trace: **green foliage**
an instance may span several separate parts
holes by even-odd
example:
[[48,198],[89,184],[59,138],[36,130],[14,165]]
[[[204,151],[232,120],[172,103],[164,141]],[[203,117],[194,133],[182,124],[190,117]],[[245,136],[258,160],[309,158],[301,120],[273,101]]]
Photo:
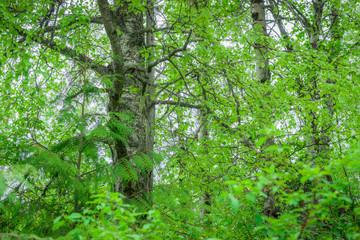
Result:
[[[54,221],[53,230],[58,236],[64,232],[68,233],[64,236],[59,237],[56,239],[172,239],[168,228],[161,220],[161,213],[155,210],[151,210],[146,213],[136,212],[133,206],[127,205],[123,203],[123,196],[112,192],[109,196],[99,195],[92,199],[82,213],[71,213],[73,214],[57,217]],[[67,229],[72,229],[69,233]],[[71,227],[75,224],[75,228]]]
[[[359,239],[359,171],[360,167],[359,106],[359,8],[357,1],[339,0],[319,1],[267,0],[265,9],[267,34],[261,34],[253,18],[259,1],[212,0],[202,1],[115,1],[109,8],[111,20],[105,24],[106,16],[102,16],[98,6],[107,1],[0,1],[0,239],[41,239],[45,238],[76,239]],[[256,75],[269,63],[270,78],[264,84]],[[151,12],[153,3],[158,22],[153,30]],[[112,193],[116,184],[120,185],[124,195]]]
[[[274,165],[265,171],[254,174],[252,178],[244,181],[236,180],[229,181],[231,192],[228,197],[231,206],[236,213],[241,209],[238,216],[241,220],[248,218],[244,223],[246,228],[251,229],[252,233],[261,237],[262,233],[270,239],[297,239],[301,238],[332,239],[344,238],[349,239],[356,239],[359,237],[357,220],[359,216],[357,210],[357,199],[353,197],[359,194],[357,189],[359,183],[351,181],[357,174],[353,171],[358,168],[360,163],[358,153],[359,146],[357,146],[345,157],[335,160],[327,166],[323,170],[318,167],[313,167],[304,165],[299,172],[299,175],[292,175],[284,171],[275,170]],[[260,199],[269,197],[265,192],[270,192],[276,197],[276,207],[282,210],[279,218],[270,218],[261,213],[262,208]],[[255,218],[244,210],[249,208],[258,213]],[[333,176],[330,182],[328,176]],[[252,179],[257,179],[255,185]],[[331,231],[328,230],[329,226],[331,226]]]

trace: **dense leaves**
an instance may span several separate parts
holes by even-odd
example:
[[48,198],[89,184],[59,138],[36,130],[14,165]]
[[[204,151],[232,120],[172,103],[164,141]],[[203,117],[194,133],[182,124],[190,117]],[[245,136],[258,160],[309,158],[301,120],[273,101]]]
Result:
[[360,239],[359,172],[360,167],[359,114],[359,5],[357,1],[337,0],[302,1],[298,0],[256,0],[107,1],[26,0],[0,2],[0,65],[0,238],[5,239],[303,239]]

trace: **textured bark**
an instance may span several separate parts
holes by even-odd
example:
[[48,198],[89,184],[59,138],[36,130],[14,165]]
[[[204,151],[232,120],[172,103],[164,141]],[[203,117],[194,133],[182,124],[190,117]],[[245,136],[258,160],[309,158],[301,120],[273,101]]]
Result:
[[[155,115],[156,111],[155,106],[156,106],[153,102],[155,94],[154,81],[155,81],[154,76],[154,68],[151,68],[151,71],[147,73],[148,75],[148,79],[149,85],[147,86],[147,90],[148,96],[146,96],[145,104],[146,124],[146,148],[148,151],[147,153],[150,159],[153,161],[152,153],[154,145],[154,141],[155,131],[154,127],[155,123]],[[152,0],[148,0],[147,3],[148,9],[146,13],[146,29],[155,29],[156,23],[154,8],[154,3]],[[153,46],[155,41],[154,32],[147,32],[146,39],[146,46]],[[153,176],[151,171],[151,180],[149,183],[149,189],[153,189],[153,180],[152,182]],[[146,61],[149,66],[153,62],[151,58]],[[150,54],[151,57],[154,54]],[[150,200],[152,198],[149,196]]]
[[[153,140],[151,134],[147,134],[147,129],[153,124],[153,116],[149,113],[147,97],[150,90],[148,86],[153,81],[152,74],[144,70],[144,64],[147,60],[139,53],[145,46],[145,35],[143,23],[144,17],[142,13],[136,14],[128,10],[131,1],[123,1],[112,10],[107,0],[98,0],[99,9],[101,14],[105,29],[110,42],[113,54],[112,67],[113,74],[112,78],[113,88],[109,90],[109,100],[108,111],[111,113],[129,113],[132,117],[133,122],[129,124],[133,128],[133,133],[124,141],[117,139],[113,150],[113,161],[116,168],[122,166],[132,167],[136,172],[138,179],[117,176],[113,191],[123,193],[127,198],[147,199],[146,194],[152,190],[153,179],[152,178],[152,170],[139,168],[131,158],[152,149]],[[137,89],[137,91],[130,91],[130,88]],[[115,115],[112,116],[116,119]]]
[[264,2],[263,0],[252,0],[251,3],[252,13],[253,25],[255,29],[258,33],[256,37],[257,38],[254,47],[256,51],[256,72],[257,76],[261,83],[264,83],[270,80],[269,61],[266,55],[268,50],[266,45],[266,41],[265,37],[267,36]]

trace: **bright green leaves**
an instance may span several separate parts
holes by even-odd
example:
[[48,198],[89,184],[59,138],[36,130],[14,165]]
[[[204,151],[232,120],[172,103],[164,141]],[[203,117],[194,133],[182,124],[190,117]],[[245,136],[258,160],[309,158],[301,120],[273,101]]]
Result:
[[80,14],[75,14],[61,18],[61,19],[59,22],[60,26],[61,26],[65,29],[73,29],[79,26],[84,25],[88,25],[90,21],[90,17],[82,14],[83,13],[78,13]]
[[131,5],[130,3],[129,10],[130,12],[134,12],[136,14],[142,13],[146,11],[146,7],[143,2],[144,1],[138,0],[131,0]]
[[269,137],[263,137],[261,138],[257,141],[255,145],[258,147],[264,144],[265,142],[268,138]]
[[[95,196],[92,201],[88,202],[86,208],[80,213],[74,213],[56,218],[53,223],[53,230],[55,234],[59,234],[63,231],[71,228],[72,223],[76,223],[76,227],[72,230],[66,233],[66,238],[89,238],[108,239],[112,238],[121,239],[132,239],[136,240],[147,239],[164,239],[166,236],[171,234],[168,228],[160,219],[161,215],[158,211],[154,210],[149,211],[148,213],[136,212],[131,206],[123,204],[123,198],[120,194],[112,193],[110,196],[102,195]],[[139,226],[139,218],[147,213],[147,216],[147,221]],[[174,237],[177,235],[171,235]]]
[[61,227],[65,225],[65,221],[61,220],[62,218],[62,216],[60,216],[56,218],[53,222],[53,223],[52,231],[55,231]]
[[[124,77],[110,74],[113,56],[108,38],[104,33],[95,1],[72,1],[73,5],[62,4],[57,16],[53,14],[41,30],[38,24],[48,12],[53,1],[19,2],[2,1],[0,5],[1,51],[2,77],[0,83],[0,164],[5,167],[0,173],[0,194],[6,195],[2,205],[2,218],[7,224],[5,231],[16,229],[23,232],[37,231],[44,236],[52,236],[48,220],[55,219],[53,229],[58,236],[66,232],[68,238],[178,239],[182,238],[205,239],[286,239],[357,238],[359,210],[357,203],[359,196],[358,172],[360,168],[358,147],[348,148],[357,141],[359,120],[359,63],[357,5],[350,1],[324,1],[320,29],[315,28],[314,7],[305,1],[267,2],[268,37],[254,36],[249,4],[244,1],[200,1],[198,9],[183,1],[155,1],[157,18],[161,19],[154,34],[155,43],[139,47],[140,53],[129,56],[145,59],[140,65],[147,68],[149,60],[163,59],[156,69],[157,82],[147,85],[156,88],[142,96],[141,88],[129,82],[130,95],[135,97],[141,114],[107,113],[108,93],[115,90],[112,85],[114,77]],[[122,178],[129,186],[154,169],[155,174],[153,210],[145,217],[128,206],[117,195],[109,194],[116,179]],[[161,104],[156,106],[156,150],[164,153],[165,157],[150,151],[141,144],[133,144],[131,151],[121,151],[113,170],[114,142],[126,147],[143,126],[153,123],[137,121],[146,112],[149,98]],[[261,85],[256,79],[254,43],[266,44],[262,56],[270,59],[271,82]],[[135,13],[141,23],[147,7],[142,0],[127,1],[129,14]],[[109,75],[99,77],[90,71],[90,62],[73,63],[79,60],[78,52],[92,60],[91,69],[102,63]],[[289,35],[284,40],[276,24],[282,20]],[[136,77],[145,73],[138,71],[125,76],[137,83],[146,83]],[[51,44],[37,45],[43,37],[59,45],[51,51]],[[135,31],[151,35],[152,31],[140,25]],[[335,30],[331,17],[343,18]],[[277,216],[269,217],[268,205],[272,204]],[[89,196],[99,192],[104,193],[88,204]],[[310,42],[317,30],[320,37],[316,44]],[[126,1],[117,1],[112,10],[122,6]],[[333,2],[340,11],[338,15],[333,15]],[[126,32],[116,29],[119,37]],[[119,43],[126,50],[126,41]],[[182,49],[189,38],[187,49]],[[270,10],[280,15],[274,17]],[[27,32],[25,39],[21,29]]]
[[318,166],[314,168],[312,168],[309,166],[304,166],[304,167],[300,172],[301,176],[300,182],[303,184],[308,181],[313,181],[314,179],[318,179],[327,174],[329,174],[328,173],[324,171]]
[[237,213],[239,209],[240,205],[239,201],[233,196],[230,194],[229,197],[230,204],[233,209],[234,213]]

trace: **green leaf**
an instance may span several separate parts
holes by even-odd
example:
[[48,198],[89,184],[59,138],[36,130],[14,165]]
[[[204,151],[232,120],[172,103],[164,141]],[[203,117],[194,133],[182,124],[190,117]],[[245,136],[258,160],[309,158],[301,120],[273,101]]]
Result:
[[258,225],[262,225],[263,221],[262,216],[257,214],[255,214],[255,220]]
[[52,231],[56,231],[57,230],[61,227],[66,225],[66,222],[62,220],[60,221],[59,221],[55,224],[53,225],[52,230]]
[[67,217],[72,220],[82,218],[82,215],[79,213],[73,213]]
[[239,209],[240,205],[239,201],[234,196],[230,194],[229,197],[231,207],[232,206],[234,214],[235,213],[237,213]]
[[261,138],[257,141],[255,145],[257,146],[255,147],[258,147],[262,145],[264,145],[262,144],[266,142],[265,141],[269,138],[267,137],[263,137]]

